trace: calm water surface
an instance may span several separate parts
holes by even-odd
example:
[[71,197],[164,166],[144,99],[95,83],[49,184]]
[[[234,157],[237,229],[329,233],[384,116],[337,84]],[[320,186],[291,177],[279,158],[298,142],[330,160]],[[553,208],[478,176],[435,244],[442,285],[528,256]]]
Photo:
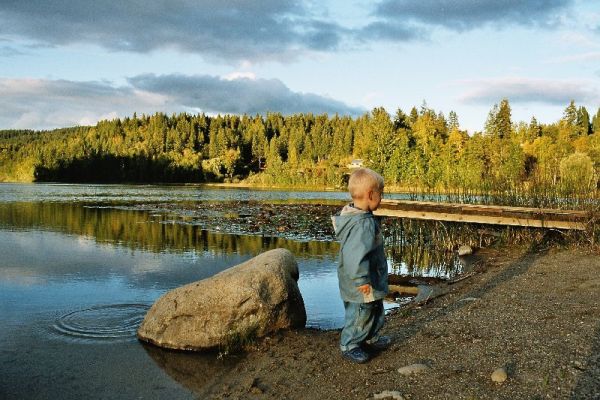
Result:
[[[0,202],[21,201],[96,201],[100,202],[123,201],[139,202],[158,201],[209,201],[213,200],[222,201],[249,200],[346,200],[348,196],[346,192],[325,191],[321,192],[312,191],[265,190],[241,188],[220,188],[197,185],[144,185],[76,184],[20,184],[0,183]],[[386,198],[401,199],[408,197],[401,194],[386,194]]]
[[238,189],[218,189],[195,186],[164,186],[17,184],[0,184],[0,357],[0,398],[187,398],[196,396],[174,372],[193,362],[193,371],[199,371],[195,381],[225,373],[236,359],[217,361],[213,355],[182,355],[144,346],[135,340],[135,331],[150,305],[166,291],[190,282],[205,278],[269,249],[285,247],[294,253],[300,268],[300,287],[308,313],[308,326],[329,329],[340,327],[343,319],[343,309],[338,293],[335,271],[338,243],[321,241],[299,241],[280,238],[210,232],[193,225],[174,223],[155,212],[115,207],[113,205],[166,202],[257,200],[272,201],[317,200],[340,200],[348,198],[344,192],[319,192],[261,191]]

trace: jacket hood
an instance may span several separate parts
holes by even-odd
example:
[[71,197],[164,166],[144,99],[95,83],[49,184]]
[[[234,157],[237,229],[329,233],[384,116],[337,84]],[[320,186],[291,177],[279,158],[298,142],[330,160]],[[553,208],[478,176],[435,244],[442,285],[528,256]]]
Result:
[[332,219],[334,230],[337,238],[341,240],[345,236],[346,236],[352,226],[359,220],[370,216],[371,212],[365,211],[357,208],[352,204],[350,204],[345,206],[339,213],[331,217]]

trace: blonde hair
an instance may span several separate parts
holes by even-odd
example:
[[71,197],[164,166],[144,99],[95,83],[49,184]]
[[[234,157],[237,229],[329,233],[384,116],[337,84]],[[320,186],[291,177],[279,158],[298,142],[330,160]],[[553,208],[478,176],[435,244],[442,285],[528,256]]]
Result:
[[382,176],[373,170],[366,168],[359,168],[354,171],[349,178],[348,189],[350,194],[353,199],[360,199],[370,190],[374,189],[382,192],[384,188],[384,180]]

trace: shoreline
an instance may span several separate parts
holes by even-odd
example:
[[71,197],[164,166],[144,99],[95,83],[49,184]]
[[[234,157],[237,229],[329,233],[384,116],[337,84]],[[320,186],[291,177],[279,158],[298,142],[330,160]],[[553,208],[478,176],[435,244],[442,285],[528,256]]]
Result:
[[[369,399],[385,391],[397,391],[406,399],[464,399],[481,398],[514,399],[550,398],[559,399],[591,399],[600,394],[600,308],[597,298],[600,287],[600,256],[577,249],[531,249],[521,248],[480,249],[481,262],[476,263],[471,277],[446,286],[441,294],[423,304],[414,304],[400,309],[387,317],[384,332],[394,338],[394,345],[365,364],[353,364],[343,360],[338,350],[339,330],[324,331],[307,328],[295,331],[284,331],[261,340],[247,353],[225,357],[226,362],[213,364],[213,376],[199,380],[194,374],[193,355],[176,354],[166,357],[162,351],[161,367],[173,378],[202,398],[229,399],[256,398],[319,398],[323,399],[346,398]],[[397,369],[416,363],[424,364],[429,368],[421,374],[402,376]],[[496,368],[504,368],[509,373],[507,381],[498,385],[489,378]]]
[[[26,181],[0,181],[0,184],[29,184],[70,185],[120,185],[143,186],[199,186],[214,187],[227,189],[234,188],[260,190],[289,191],[341,192],[347,192],[345,188],[338,188],[326,186],[314,185],[269,185],[244,182],[245,181],[237,182],[72,182],[50,181],[46,182]],[[417,188],[407,188],[402,186],[386,185],[386,193],[401,194],[428,194],[429,192],[425,190],[417,190]],[[435,191],[435,195],[442,195],[454,193],[451,191],[440,189]]]

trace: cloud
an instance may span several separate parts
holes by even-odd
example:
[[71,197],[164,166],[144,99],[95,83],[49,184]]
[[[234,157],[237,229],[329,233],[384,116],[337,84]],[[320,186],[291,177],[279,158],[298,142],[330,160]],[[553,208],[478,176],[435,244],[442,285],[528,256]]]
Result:
[[284,0],[244,1],[240,0],[179,0],[175,2],[164,0],[151,1],[133,0],[118,2],[111,0],[97,0],[93,1],[67,0],[49,2],[45,0],[0,2],[0,34],[23,38],[47,45],[64,45],[76,43],[91,43],[113,50],[145,53],[158,49],[171,48],[229,61],[256,61],[276,59],[282,61],[292,59],[304,51],[321,51],[334,49],[339,45],[341,28],[337,24],[319,19],[296,1]]
[[512,103],[536,103],[554,105],[566,105],[572,100],[579,102],[596,102],[600,100],[597,88],[588,82],[576,81],[560,81],[520,78],[506,78],[500,79],[463,82],[460,85],[472,85],[471,89],[458,98],[463,103],[489,105],[498,102],[505,97]]
[[13,47],[9,46],[0,46],[0,58],[7,57],[5,58],[17,56],[24,55],[25,53]]
[[499,27],[519,25],[541,27],[554,27],[577,0],[381,0],[373,6],[372,15],[364,15],[365,25],[349,29],[330,17],[326,6],[318,5],[312,0],[269,0],[255,1],[233,0],[179,0],[175,2],[166,0],[130,0],[126,1],[100,0],[91,1],[73,0],[50,1],[44,0],[0,1],[0,35],[27,42],[34,46],[61,46],[73,44],[94,44],[111,50],[144,53],[165,49],[175,49],[187,53],[200,54],[208,59],[229,62],[293,61],[308,52],[327,52],[339,50],[343,45],[354,41],[363,43],[384,40],[401,42],[427,39],[429,28],[439,26],[458,31],[465,31],[488,25]]
[[218,113],[248,114],[265,113],[269,111],[276,111],[284,114],[303,113],[334,113],[356,115],[363,113],[364,109],[351,107],[339,101],[326,97],[314,94],[293,92],[282,82],[276,79],[252,79],[244,77],[236,79],[222,79],[218,77],[204,75],[190,76],[175,74],[158,76],[151,74],[147,74],[131,78],[127,81],[137,89],[170,97],[177,103],[192,108],[198,108],[204,111]]
[[360,41],[378,40],[401,41],[401,42],[425,39],[428,35],[422,28],[414,26],[414,24],[405,24],[401,21],[395,21],[392,19],[387,19],[389,20],[373,22],[360,29],[355,31],[355,37]]
[[148,113],[159,110],[167,104],[167,99],[163,96],[142,92],[129,87],[113,87],[109,83],[96,81],[86,82],[77,82],[65,80],[25,79],[0,79],[0,129],[17,128],[43,129],[79,125],[87,125],[105,118],[113,118],[118,115],[130,115],[135,111]]
[[117,87],[108,82],[97,81],[79,82],[64,80],[30,79],[0,79],[0,129],[18,128],[25,129],[47,129],[78,125],[91,125],[102,119],[109,119],[131,115],[135,112],[149,114],[159,111],[170,113],[194,110],[212,113],[252,114],[272,111],[286,114],[304,112],[358,115],[365,111],[347,105],[339,101],[315,94],[293,92],[279,80],[256,79],[229,77],[228,79],[210,76],[167,75],[163,76],[141,75],[129,78],[129,85]]
[[565,56],[555,58],[548,61],[548,63],[555,64],[569,63],[576,62],[581,62],[596,61],[600,60],[600,51],[594,51],[590,52],[578,54]]
[[256,79],[256,77],[255,73],[251,72],[236,71],[229,74],[225,76],[224,77],[225,80],[234,80],[243,78],[252,79]]
[[451,30],[464,31],[473,29],[488,25],[499,27],[507,25],[515,25],[543,27],[550,27],[556,25],[561,12],[566,10],[573,4],[574,0],[475,0],[383,0],[375,7],[374,16],[386,22],[388,27],[393,28],[399,26],[409,27],[411,23],[429,26],[441,26]]
[[560,34],[559,39],[560,43],[571,48],[579,47],[586,48],[596,49],[600,48],[600,44],[593,34],[591,35],[587,32],[580,32],[568,31]]

